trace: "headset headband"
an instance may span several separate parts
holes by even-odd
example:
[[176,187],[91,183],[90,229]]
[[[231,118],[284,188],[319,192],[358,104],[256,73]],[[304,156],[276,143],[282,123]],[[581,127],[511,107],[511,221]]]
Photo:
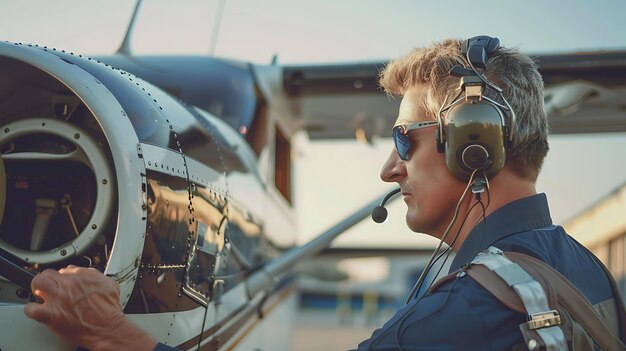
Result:
[[477,170],[483,170],[489,178],[494,175],[504,166],[506,150],[512,146],[516,119],[515,114],[500,88],[485,78],[485,72],[489,58],[500,48],[498,39],[487,36],[476,36],[461,43],[461,53],[466,57],[468,66],[456,65],[450,70],[450,74],[460,78],[460,92],[453,98],[447,95],[437,114],[438,127],[437,134],[437,151],[446,153],[446,163],[451,172],[459,178],[466,179]]

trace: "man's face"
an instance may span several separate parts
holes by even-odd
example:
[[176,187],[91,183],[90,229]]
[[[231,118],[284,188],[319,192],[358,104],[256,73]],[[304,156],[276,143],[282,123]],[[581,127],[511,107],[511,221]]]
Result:
[[[380,177],[384,181],[398,183],[407,206],[406,222],[409,227],[413,231],[425,233],[438,237],[442,235],[451,219],[456,205],[466,185],[451,174],[446,167],[444,154],[437,152],[435,134],[438,127],[432,126],[411,131],[407,135],[411,141],[412,146],[406,161],[401,160],[394,149],[382,168]],[[436,117],[426,109],[428,94],[428,88],[422,85],[417,85],[406,91],[400,105],[399,114],[396,124],[429,121],[433,121]]]

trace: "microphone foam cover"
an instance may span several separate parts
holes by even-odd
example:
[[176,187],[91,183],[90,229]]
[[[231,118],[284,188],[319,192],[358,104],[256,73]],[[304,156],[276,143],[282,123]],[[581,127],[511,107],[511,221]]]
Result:
[[388,213],[387,209],[382,206],[378,206],[373,209],[373,210],[371,214],[373,221],[377,223],[381,223],[385,221],[387,217]]

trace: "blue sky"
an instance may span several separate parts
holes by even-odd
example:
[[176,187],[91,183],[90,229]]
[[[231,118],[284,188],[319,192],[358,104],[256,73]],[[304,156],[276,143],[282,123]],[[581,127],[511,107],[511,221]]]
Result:
[[[344,62],[383,60],[403,55],[413,47],[447,37],[466,37],[482,34],[498,36],[505,45],[518,47],[526,53],[536,53],[626,49],[625,0],[500,1],[320,0],[313,1],[281,0],[226,0],[214,55],[259,63],[268,63],[275,54],[281,64]],[[351,142],[311,143],[303,136],[297,146],[297,204],[303,237],[307,239],[390,187],[378,179],[379,168],[391,148],[390,140],[379,140],[374,147]],[[134,6],[134,0],[20,0],[0,0],[0,40],[36,43],[87,54],[111,54],[120,45]],[[579,136],[557,136],[552,138],[552,149],[538,185],[539,190],[547,192],[553,208],[553,217],[561,223],[626,181],[626,157],[621,150],[626,150],[626,136],[622,134]],[[219,2],[192,0],[144,0],[133,38],[133,50],[139,54],[208,54]],[[419,246],[424,240],[404,228],[404,202],[398,201],[391,206],[390,220],[382,225],[363,223],[340,240],[348,244],[393,245],[408,242]],[[345,174],[358,174],[359,183]]]

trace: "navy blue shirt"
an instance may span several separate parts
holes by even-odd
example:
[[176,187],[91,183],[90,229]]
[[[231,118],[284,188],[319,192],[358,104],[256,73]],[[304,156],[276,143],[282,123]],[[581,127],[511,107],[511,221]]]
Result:
[[[444,283],[435,290],[419,298],[412,299],[368,339],[359,344],[358,350],[467,350],[493,351],[509,350],[516,345],[524,342],[518,325],[526,321],[526,315],[507,308],[471,278],[466,275]],[[524,253],[535,257],[549,264],[568,279],[594,304],[613,297],[609,281],[599,261],[585,248],[564,232],[562,227],[553,225],[545,195],[539,194],[512,202],[496,210],[472,230],[455,256],[449,271],[455,271],[472,261],[476,254],[491,246],[507,251]]]

